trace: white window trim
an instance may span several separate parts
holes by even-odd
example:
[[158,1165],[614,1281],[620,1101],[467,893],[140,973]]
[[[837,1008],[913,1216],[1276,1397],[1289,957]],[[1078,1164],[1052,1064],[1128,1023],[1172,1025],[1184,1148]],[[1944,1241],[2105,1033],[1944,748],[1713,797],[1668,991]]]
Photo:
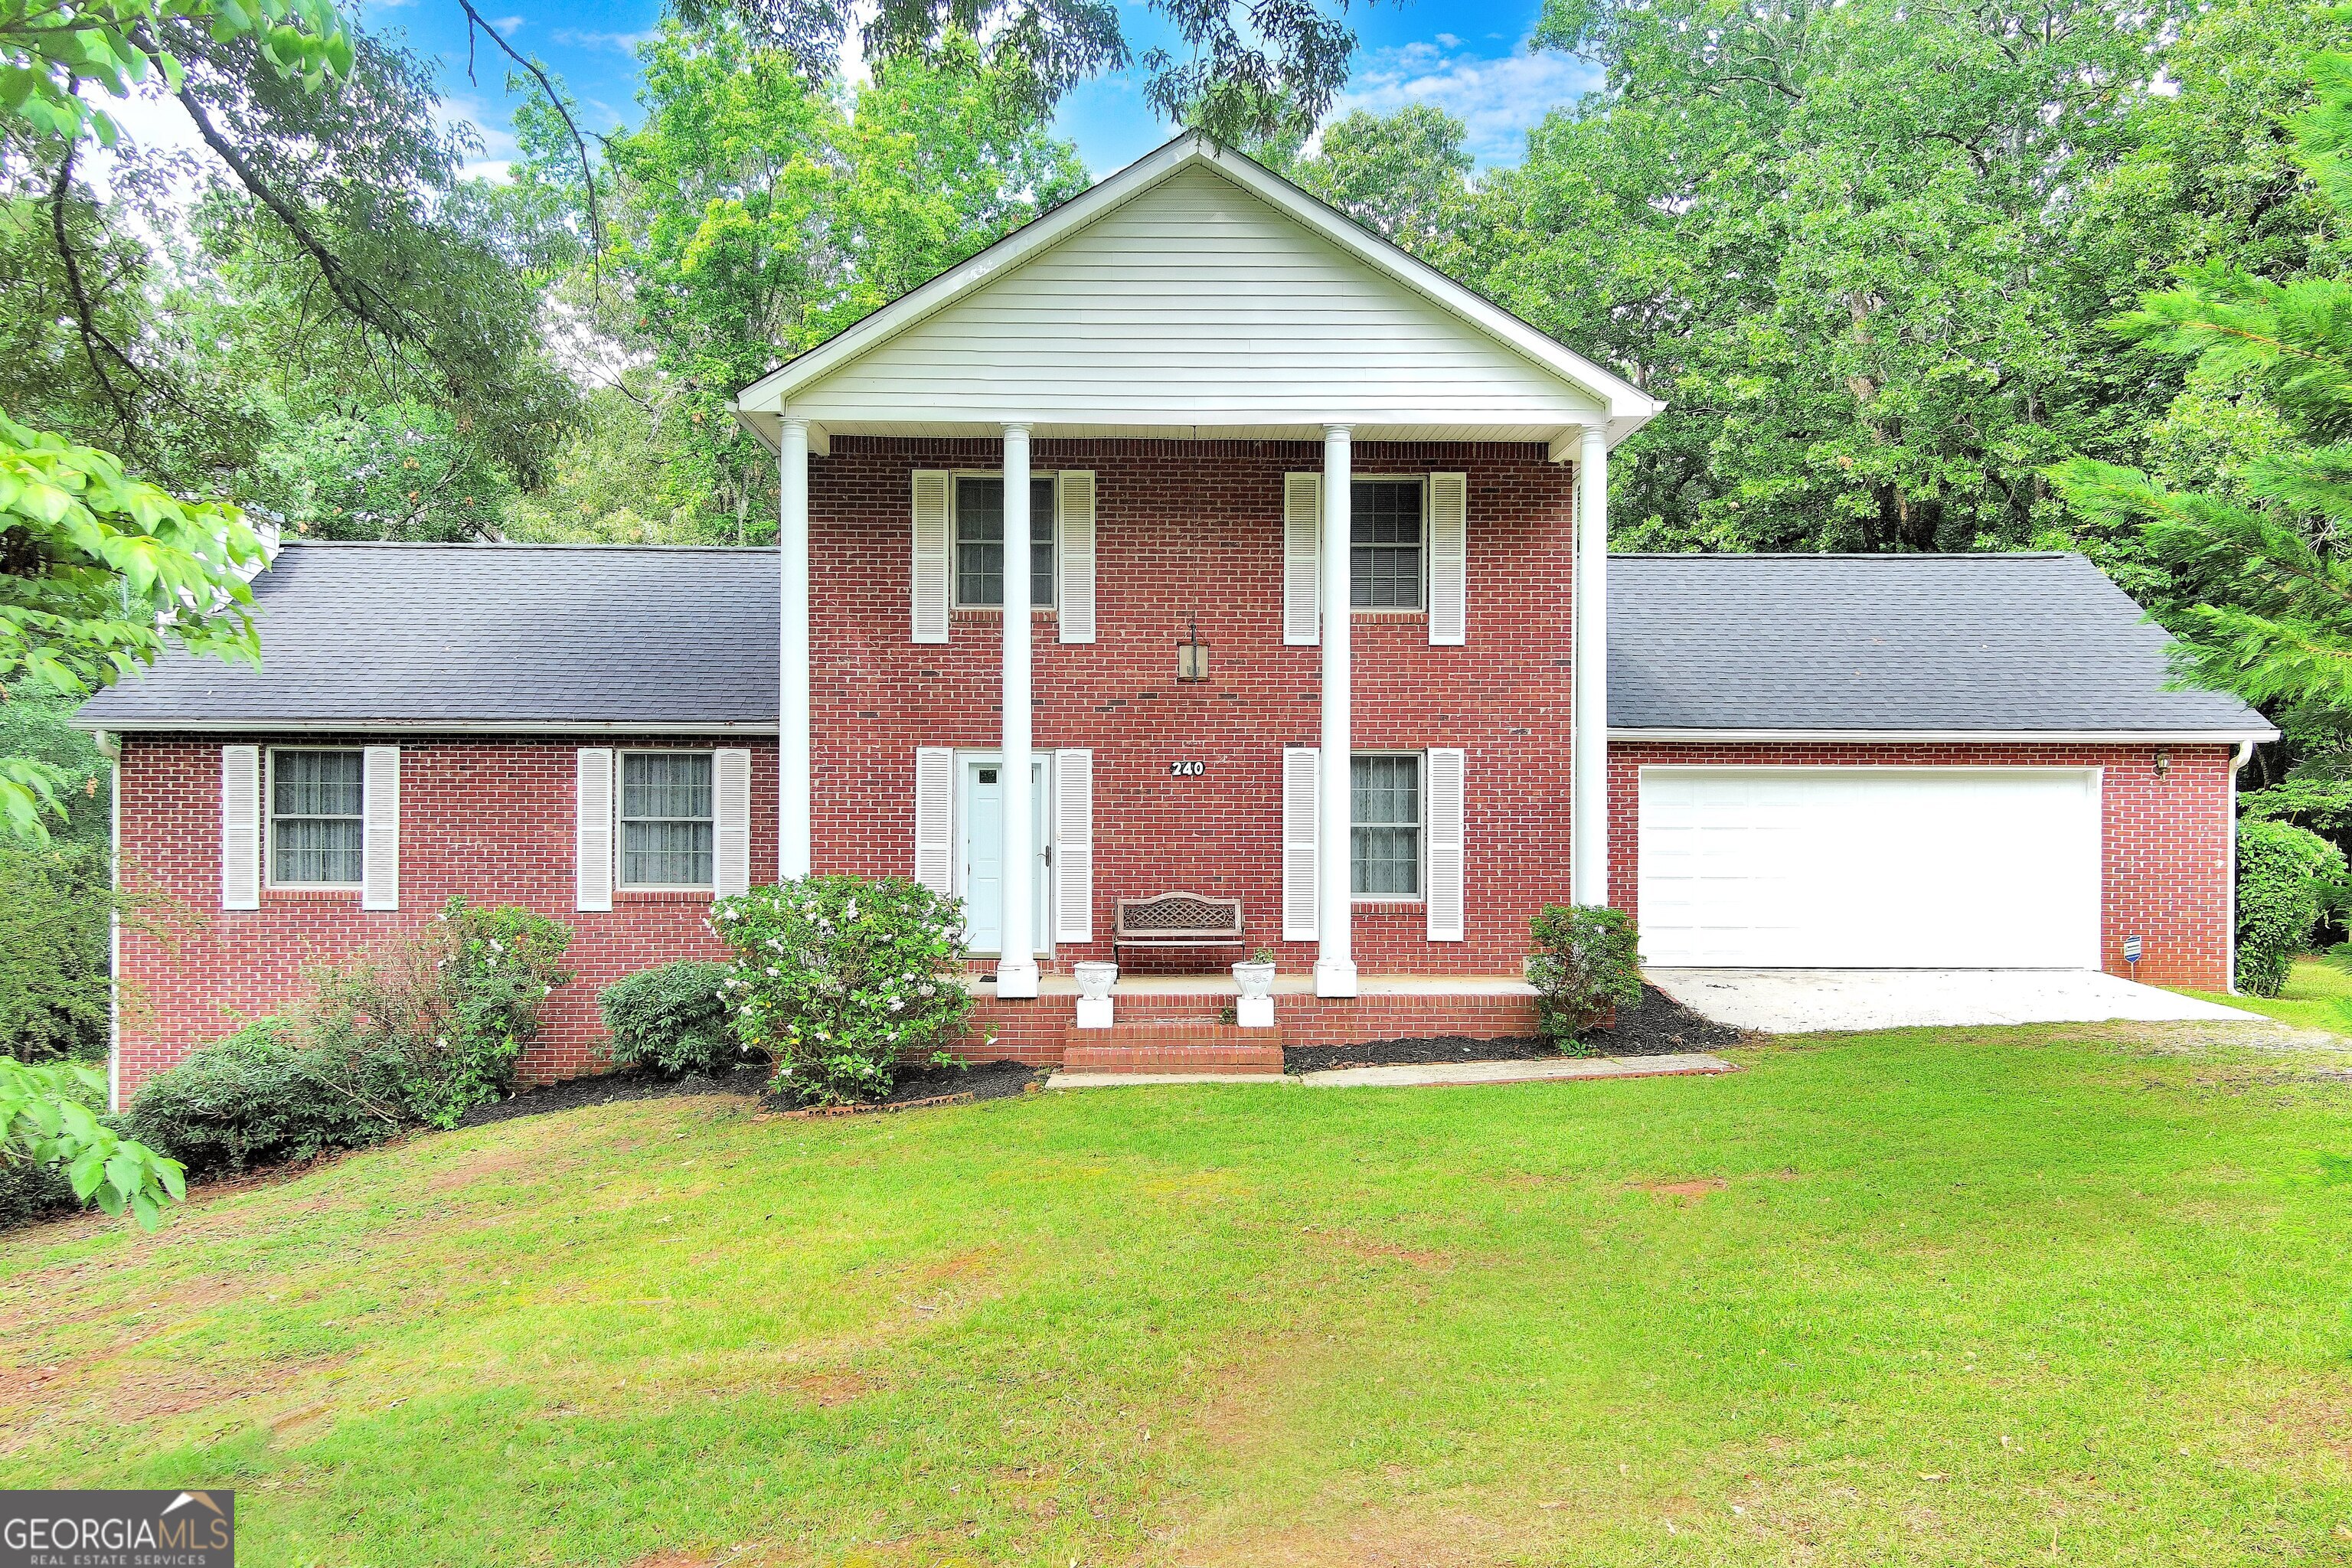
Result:
[[[612,847],[611,886],[615,892],[647,893],[698,893],[714,895],[717,866],[717,748],[678,747],[615,748],[612,786]],[[698,755],[709,758],[712,771],[712,808],[711,812],[713,881],[689,884],[630,882],[624,879],[626,861],[625,844],[625,819],[624,813],[625,759],[630,756]]]
[[1424,616],[1429,613],[1431,561],[1429,473],[1360,473],[1350,475],[1351,486],[1370,483],[1413,483],[1420,491],[1420,520],[1419,541],[1420,572],[1418,604],[1414,606],[1357,606],[1352,604],[1352,564],[1355,547],[1352,539],[1352,492],[1350,498],[1350,534],[1349,548],[1350,614],[1352,617],[1391,617]]
[[[962,468],[948,470],[947,544],[947,573],[950,612],[1002,613],[1003,605],[969,605],[961,600],[958,590],[958,500],[960,481],[967,478],[1003,479],[1003,468]],[[1052,531],[1051,552],[1055,564],[1053,599],[1046,605],[1032,605],[1033,615],[1059,615],[1061,588],[1059,566],[1062,544],[1061,514],[1061,470],[1032,468],[1032,480],[1049,479],[1053,482],[1055,500],[1049,512]]]
[[[1033,813],[1042,808],[1045,827],[1044,842],[1047,928],[1032,933],[1040,957],[1052,957],[1055,952],[1054,880],[1060,860],[1053,761],[1057,748],[1042,745],[1032,747],[1033,769],[1042,774]],[[950,805],[950,886],[959,900],[967,896],[962,850],[968,818],[963,781],[968,764],[1003,766],[1001,750],[993,748],[956,748],[951,751],[952,783]],[[972,949],[973,957],[1002,957],[992,950]]]
[[[263,887],[271,890],[362,892],[364,889],[366,823],[365,746],[356,745],[306,744],[265,746],[261,784]],[[361,809],[356,818],[362,827],[362,879],[348,882],[280,881],[276,877],[276,833],[278,816],[275,808],[275,775],[278,753],[291,752],[349,752],[362,758]]]
[[[1353,894],[1353,845],[1349,846],[1350,903],[1362,905],[1421,907],[1426,904],[1429,881],[1428,848],[1429,842],[1428,758],[1426,750],[1380,748],[1357,749],[1350,752],[1350,787],[1352,793],[1352,763],[1359,758],[1409,757],[1416,762],[1416,796],[1418,806],[1416,828],[1416,879],[1420,891],[1415,894]],[[1396,826],[1354,824],[1351,812],[1350,830],[1359,826]]]

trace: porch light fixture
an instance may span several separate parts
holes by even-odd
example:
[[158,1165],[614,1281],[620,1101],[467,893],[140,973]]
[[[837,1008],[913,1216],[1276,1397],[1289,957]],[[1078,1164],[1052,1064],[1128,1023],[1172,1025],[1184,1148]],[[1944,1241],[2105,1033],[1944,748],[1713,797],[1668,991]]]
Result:
[[1197,626],[1197,614],[1188,611],[1190,629],[1186,637],[1177,645],[1178,659],[1177,681],[1181,682],[1206,682],[1209,679],[1209,646],[1200,638]]
[[2169,766],[2169,756],[2168,750],[2159,749],[2155,752],[2153,759],[2153,771],[2156,776],[2162,777],[2168,773]]

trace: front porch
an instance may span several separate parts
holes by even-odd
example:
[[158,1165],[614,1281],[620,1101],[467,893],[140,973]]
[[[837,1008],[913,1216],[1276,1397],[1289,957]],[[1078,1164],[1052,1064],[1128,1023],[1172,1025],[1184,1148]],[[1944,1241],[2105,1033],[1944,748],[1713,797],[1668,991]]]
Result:
[[[1275,1023],[1273,1029],[1231,1031],[1232,1039],[1262,1036],[1278,1061],[1281,1047],[1348,1044],[1437,1037],[1476,1039],[1522,1038],[1536,1034],[1535,990],[1519,975],[1360,974],[1354,997],[1318,996],[1312,973],[1278,974],[1274,986]],[[1229,1024],[1238,990],[1230,974],[1122,975],[1113,991],[1115,1031],[1076,1030],[1077,986],[1068,974],[1040,975],[1034,998],[1002,998],[992,977],[975,983],[974,1037],[992,1056],[1058,1066],[1072,1043],[1091,1036],[1130,1037],[1137,1027],[1189,1036]]]

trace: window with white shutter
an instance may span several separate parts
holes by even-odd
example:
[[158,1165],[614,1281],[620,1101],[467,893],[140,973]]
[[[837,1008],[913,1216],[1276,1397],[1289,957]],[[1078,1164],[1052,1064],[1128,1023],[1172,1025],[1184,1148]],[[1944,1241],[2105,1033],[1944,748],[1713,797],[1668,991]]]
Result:
[[262,816],[260,748],[253,745],[230,745],[222,747],[222,908],[226,910],[257,910],[260,904]]
[[914,871],[915,881],[937,893],[946,895],[953,893],[953,795],[954,776],[953,752],[948,748],[919,747],[916,756]]
[[748,890],[750,879],[751,754],[748,749],[720,748],[713,752],[714,863],[713,868],[713,892],[718,898],[737,895]]
[[1314,471],[1286,474],[1283,549],[1283,635],[1285,646],[1316,646],[1319,645],[1318,595],[1318,552],[1320,532],[1321,476]]
[[1433,748],[1427,752],[1427,883],[1426,904],[1427,937],[1431,942],[1459,942],[1465,939],[1465,810],[1466,753],[1460,748]]
[[1429,643],[1433,646],[1464,646],[1466,642],[1466,474],[1433,472],[1428,479],[1429,528]]
[[610,748],[582,748],[577,751],[575,805],[575,909],[583,911],[608,911],[612,907],[614,752]]
[[1085,749],[1067,749],[1055,752],[1054,875],[1055,941],[1091,942],[1092,875],[1092,752]]
[[396,746],[371,746],[364,749],[362,794],[362,908],[370,910],[395,910],[399,908],[400,787],[400,749]]
[[1282,907],[1284,940],[1288,942],[1318,941],[1317,843],[1318,752],[1317,748],[1286,748],[1283,758],[1282,794]]
[[938,470],[915,470],[912,475],[912,562],[911,603],[912,640],[918,644],[948,642],[950,529],[949,515],[950,474]]
[[1060,590],[1058,639],[1063,644],[1092,644],[1096,639],[1096,564],[1097,560],[1096,477],[1090,470],[1065,470],[1058,476]]

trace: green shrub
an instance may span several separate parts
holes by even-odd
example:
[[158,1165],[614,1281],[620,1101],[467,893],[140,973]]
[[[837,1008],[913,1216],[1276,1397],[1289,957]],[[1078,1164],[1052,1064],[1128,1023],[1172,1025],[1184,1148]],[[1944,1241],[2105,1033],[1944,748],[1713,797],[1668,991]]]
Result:
[[47,1169],[65,1180],[68,1203],[77,1206],[95,1202],[110,1217],[131,1213],[143,1229],[158,1226],[165,1205],[184,1196],[184,1167],[176,1161],[122,1133],[121,1127],[101,1115],[107,1080],[95,1066],[73,1061],[31,1064],[0,1055],[0,1163],[13,1173],[7,1184],[12,1199],[38,1204],[55,1187],[28,1170]]
[[879,1098],[894,1087],[901,1060],[952,1061],[950,1049],[963,1034],[971,1002],[962,976],[965,956],[961,903],[901,877],[872,881],[851,877],[814,875],[717,901],[713,924],[738,955],[726,982],[731,1026],[739,1041],[775,1060],[777,1090],[808,1104]]
[[724,1072],[747,1058],[729,1026],[727,982],[733,971],[725,963],[682,959],[625,977],[604,988],[598,996],[602,1016],[612,1040],[612,1059],[617,1067],[646,1067],[668,1077]]
[[436,1127],[453,1127],[468,1108],[498,1100],[511,1087],[514,1065],[537,1032],[543,999],[572,976],[559,963],[572,937],[568,926],[516,906],[478,908],[460,898],[451,900],[431,928],[383,957],[314,975],[319,999],[308,1022],[314,1047],[336,1050],[355,1063],[390,1063],[396,1098],[409,1119]]
[[325,1151],[368,1146],[393,1134],[406,1120],[397,1098],[399,1064],[393,1053],[311,1048],[299,1023],[273,1017],[260,1020],[191,1053],[184,1060],[145,1080],[123,1121],[135,1137],[203,1174],[309,1158]]
[[1528,979],[1537,987],[1538,1024],[1543,1035],[1562,1051],[1575,1052],[1581,1037],[1601,1025],[1616,1007],[1634,1005],[1642,995],[1634,922],[1622,910],[1601,907],[1549,905],[1531,921]]
[[2275,821],[2242,820],[2237,831],[2237,984],[2242,991],[2255,996],[2276,996],[2282,990],[2294,957],[2306,950],[2327,904],[2328,884],[2343,879],[2347,865],[2342,850],[2313,832]]
[[109,1026],[108,915],[115,901],[109,886],[105,847],[60,840],[45,847],[0,843],[0,1049],[24,1061],[100,1058],[106,1050]]

